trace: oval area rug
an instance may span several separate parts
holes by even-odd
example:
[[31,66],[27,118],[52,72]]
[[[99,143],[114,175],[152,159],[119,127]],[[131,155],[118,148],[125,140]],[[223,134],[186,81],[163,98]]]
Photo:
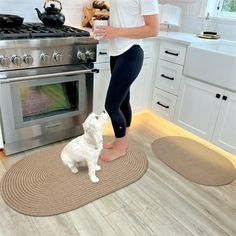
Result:
[[181,175],[190,180],[197,183],[204,185],[216,186],[228,184],[234,181],[236,177],[236,170],[234,166],[227,158],[212,150],[208,148],[200,143],[193,140],[185,137],[175,136],[168,136],[155,140],[152,144],[152,150],[158,159],[159,159],[171,168]]
[[[138,147],[136,143],[130,143],[127,155],[112,162],[107,162],[99,161],[99,165],[103,168],[95,173],[100,180],[98,183],[92,183],[89,178],[87,167],[81,167],[78,174],[73,174],[68,167],[63,164],[60,158],[60,152],[66,144],[57,145],[46,150],[38,152],[26,157],[15,164],[6,172],[1,181],[1,194],[5,202],[13,209],[21,213],[32,216],[49,216],[71,211],[128,185],[136,181],[143,176],[147,169],[148,163],[146,156]],[[104,139],[109,140],[109,138]]]

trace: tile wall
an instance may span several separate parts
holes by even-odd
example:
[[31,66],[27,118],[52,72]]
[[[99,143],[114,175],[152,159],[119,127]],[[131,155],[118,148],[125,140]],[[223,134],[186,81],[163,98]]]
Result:
[[[200,18],[199,14],[201,7],[202,2],[208,0],[159,0],[159,3],[163,3],[161,4],[167,3],[171,4],[176,5],[182,8],[182,21],[181,28],[177,29],[180,31],[194,33],[198,33],[202,30],[203,24],[204,19]],[[217,21],[212,22],[213,28],[220,34],[222,38],[230,40],[235,40],[236,42],[236,31],[235,22],[222,20],[221,21],[217,20]]]
[[[36,13],[35,8],[38,8],[42,13],[44,10],[44,1],[42,0],[35,0],[31,1],[25,0],[15,1],[17,0],[0,0],[0,14],[13,14],[18,15],[22,17],[24,17],[24,22],[40,22]],[[65,16],[66,20],[65,24],[73,26],[77,26],[81,25],[81,21],[83,16],[82,10],[84,5],[90,5],[92,1],[93,0],[72,0],[68,1],[64,0],[61,0],[62,6],[62,12]],[[60,7],[58,6],[56,2],[56,7]],[[46,5],[49,6],[51,5]]]
[[[202,2],[207,0],[159,0],[159,3],[168,3],[176,5],[182,7],[182,23],[180,28],[174,30],[193,33],[197,33],[201,31],[203,23],[203,19],[198,17]],[[42,0],[33,0],[35,1],[22,0],[18,1],[14,0],[0,0],[0,14],[15,14],[21,16],[25,18],[25,22],[40,22],[34,9],[37,7],[42,11],[45,9],[43,9],[44,1]],[[83,10],[83,6],[90,5],[93,0],[72,0],[68,1],[64,0],[61,0],[62,6],[63,7],[62,11],[66,18],[66,24],[73,26],[80,26],[83,15],[82,8]],[[225,21],[221,22],[217,21],[216,24],[216,30],[223,38],[231,40],[236,40],[236,31],[235,22],[229,22]]]

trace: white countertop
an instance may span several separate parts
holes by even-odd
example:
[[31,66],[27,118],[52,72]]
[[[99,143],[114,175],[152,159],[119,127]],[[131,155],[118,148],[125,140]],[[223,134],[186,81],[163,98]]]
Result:
[[173,42],[182,43],[187,45],[198,44],[207,43],[211,42],[212,43],[214,41],[218,41],[222,39],[206,39],[197,37],[197,35],[196,34],[180,32],[169,32],[161,31],[157,37],[156,37],[157,39],[173,41]]
[[[187,45],[191,45],[206,44],[214,42],[216,42],[216,43],[224,39],[219,38],[221,39],[206,39],[197,37],[197,35],[192,33],[178,32],[174,32],[160,31],[158,35],[159,36],[151,37],[152,38],[151,39],[167,40],[171,42],[179,43]],[[87,28],[79,27],[80,28],[89,31],[91,36],[93,36],[93,33],[91,28]],[[102,42],[106,41],[108,40],[102,40]],[[150,39],[151,38],[148,38],[146,39]]]

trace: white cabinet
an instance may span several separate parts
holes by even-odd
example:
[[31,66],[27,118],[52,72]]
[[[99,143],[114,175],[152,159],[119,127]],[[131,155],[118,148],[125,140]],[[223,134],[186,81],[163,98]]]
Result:
[[180,87],[179,95],[176,106],[175,117],[175,123],[188,130],[208,140],[213,142],[231,152],[236,154],[236,126],[235,122],[236,118],[236,97],[235,93],[222,89],[216,86],[211,85],[185,77],[183,77]]
[[177,43],[174,43],[162,41],[160,45],[160,53],[159,57],[164,60],[172,62],[178,64],[183,65],[185,60],[186,50],[187,50],[186,45],[181,44]]
[[152,106],[153,111],[165,118],[165,119],[172,120],[173,116],[174,116],[174,112],[176,101],[176,96],[173,95],[157,88],[155,88],[153,96],[153,108]]
[[220,98],[221,97],[217,98],[217,94],[221,95],[223,93],[223,89],[217,88],[217,87],[206,84],[184,77],[180,87],[179,98],[177,101],[177,106],[175,114],[175,122],[179,125],[200,136],[206,139],[210,140],[212,136],[217,118],[217,117],[221,103],[222,102]]
[[143,64],[142,68],[138,76],[131,86],[130,94],[131,100],[130,102],[132,107],[133,112],[139,112],[145,109],[146,109],[147,105],[148,105],[151,98],[150,94],[151,88],[147,85],[151,84],[152,78],[153,77],[152,70],[152,59],[150,58],[145,58]]
[[231,92],[226,90],[222,98],[222,102],[215,129],[213,137],[213,143],[214,143],[219,146],[235,154],[236,154],[236,93]]
[[183,65],[186,52],[186,46],[181,44],[176,43],[172,43],[161,41],[160,44],[160,50],[159,57],[157,63],[157,67],[155,87],[153,94],[152,106],[152,110],[159,115],[173,122],[174,116],[175,106],[177,98],[179,91],[180,82],[182,77]]
[[172,94],[176,95],[178,94],[180,82],[182,74],[183,66],[169,62],[163,60],[159,60],[158,62],[157,69],[157,74],[156,87],[157,87]]
[[110,75],[111,75],[110,71],[110,67],[109,63],[95,63],[94,67],[98,69],[99,69],[99,73],[95,74],[94,75],[94,84],[93,103],[93,111],[98,114],[99,114],[104,110],[105,100],[106,94],[110,79]]

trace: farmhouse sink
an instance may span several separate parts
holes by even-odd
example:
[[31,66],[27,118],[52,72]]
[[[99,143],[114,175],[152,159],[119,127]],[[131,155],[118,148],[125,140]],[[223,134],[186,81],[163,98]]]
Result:
[[184,71],[184,75],[201,80],[205,82],[225,88],[231,90],[236,91],[236,42],[223,40],[216,42],[217,41],[209,42],[205,43],[207,44],[188,46],[187,52],[185,60]]

